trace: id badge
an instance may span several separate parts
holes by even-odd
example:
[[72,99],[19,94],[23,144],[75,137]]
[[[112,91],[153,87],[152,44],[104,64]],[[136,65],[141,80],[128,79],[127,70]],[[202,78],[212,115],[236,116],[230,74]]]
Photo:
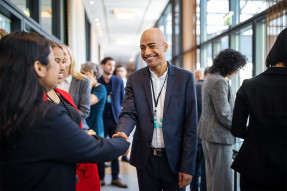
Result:
[[111,103],[111,95],[108,95],[107,98],[107,103]]
[[154,127],[155,129],[162,128],[162,119],[158,118],[155,114],[154,117]]

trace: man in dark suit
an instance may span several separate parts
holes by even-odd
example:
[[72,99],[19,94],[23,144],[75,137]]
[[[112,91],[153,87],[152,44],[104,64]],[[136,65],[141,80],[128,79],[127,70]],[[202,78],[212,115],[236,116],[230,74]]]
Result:
[[[103,115],[105,137],[107,136],[111,137],[115,133],[116,127],[118,120],[119,115],[121,111],[122,107],[124,92],[124,85],[122,80],[118,77],[113,74],[116,64],[112,57],[106,57],[101,61],[101,65],[103,69],[103,75],[99,78],[98,82],[102,84],[106,87],[107,92],[107,96],[106,103]],[[119,159],[114,159],[111,164],[112,172],[112,184],[123,188],[127,188],[127,185],[123,184],[118,177],[119,173]],[[105,185],[104,179],[105,173],[104,168],[104,164],[102,163],[98,165],[99,167],[99,175],[101,182],[101,186]]]
[[145,31],[142,35],[140,43],[141,55],[148,66],[136,72],[129,76],[125,91],[125,95],[123,109],[120,115],[116,132],[124,132],[127,136],[131,133],[136,124],[130,160],[130,164],[136,167],[137,171],[139,187],[141,191],[166,190],[185,190],[185,187],[191,182],[195,164],[197,141],[197,107],[194,80],[193,73],[174,66],[165,60],[165,53],[168,47],[163,33],[158,28],[152,28]]

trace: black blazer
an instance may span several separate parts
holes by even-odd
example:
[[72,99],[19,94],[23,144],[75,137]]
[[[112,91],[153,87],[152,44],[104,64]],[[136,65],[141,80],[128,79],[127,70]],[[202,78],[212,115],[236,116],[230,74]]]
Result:
[[[232,126],[231,131],[233,135],[244,139],[243,144],[237,156],[232,165],[232,168],[251,180],[259,182],[269,182],[274,185],[280,184],[286,188],[287,174],[287,68],[270,68],[254,78],[244,81],[237,93],[233,115]],[[249,118],[249,125],[246,127],[248,116]]]
[[[111,86],[112,86],[111,105],[113,116],[116,123],[118,122],[118,120],[120,113],[122,109],[122,107],[124,96],[124,85],[122,79],[114,75],[113,75],[110,80]],[[99,83],[104,84],[105,84],[103,77],[100,77],[98,80]]]
[[1,161],[0,176],[0,190],[61,190],[75,190],[76,178],[76,163],[94,163],[106,161],[110,161],[123,154],[127,151],[129,144],[123,138],[109,139],[105,139],[98,137],[94,138],[83,131],[70,118],[64,108],[55,104],[55,106],[52,106],[44,120],[34,125],[28,129],[26,134],[18,137],[11,148],[5,161]]
[[[168,75],[164,107],[163,120],[163,132],[165,147],[170,168],[175,173],[181,172],[193,175],[194,171],[197,145],[197,107],[195,87],[193,74],[190,72],[172,65],[168,62]],[[123,110],[120,115],[118,125],[116,131],[123,131],[129,136],[136,124],[136,129],[134,134],[130,162],[134,166],[140,169],[144,168],[147,163],[150,153],[154,127],[152,96],[150,81],[150,72],[148,67],[146,67],[129,76],[126,87],[123,108]]]

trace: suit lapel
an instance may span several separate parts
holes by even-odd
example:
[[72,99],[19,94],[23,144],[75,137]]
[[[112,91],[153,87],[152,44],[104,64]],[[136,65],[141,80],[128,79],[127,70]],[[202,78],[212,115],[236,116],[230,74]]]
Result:
[[148,68],[147,66],[145,70],[143,70],[143,72],[144,80],[143,78],[144,88],[145,92],[148,103],[151,113],[153,113],[152,97],[151,91],[150,80],[150,73]]
[[75,87],[76,79],[74,78],[73,77],[70,85],[69,92],[71,95],[75,95],[75,92],[74,94],[75,90],[76,85]]
[[169,103],[171,96],[174,86],[175,80],[175,75],[174,66],[173,66],[169,63],[167,64],[169,65],[168,72],[168,78],[167,82],[166,93],[164,107],[164,111],[163,116],[165,116],[165,113],[167,109],[167,107]]

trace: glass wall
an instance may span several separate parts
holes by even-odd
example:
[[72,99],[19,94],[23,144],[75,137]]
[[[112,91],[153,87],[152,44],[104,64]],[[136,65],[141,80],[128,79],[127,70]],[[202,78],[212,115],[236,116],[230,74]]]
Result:
[[17,30],[32,31],[40,33],[57,42],[67,44],[67,11],[66,13],[67,5],[67,0],[44,0],[40,1],[36,0],[8,0],[4,1],[1,1],[0,8],[0,21],[1,27],[10,32]]
[[212,38],[224,31],[228,29],[228,24],[227,26],[224,22],[224,16],[228,14],[229,12],[229,0],[207,0],[206,5],[206,26],[204,26],[206,29],[206,38],[207,40]]
[[251,0],[253,1],[247,0],[240,0],[240,22],[241,22],[245,21],[249,19],[255,15],[265,10],[266,10],[266,0]]
[[246,64],[237,74],[233,76],[232,81],[233,91],[234,95],[235,93],[245,79],[248,79],[253,77],[253,46],[252,42],[253,34],[252,26],[248,26],[240,30],[233,33],[232,32],[231,39],[231,48],[237,51],[246,56],[247,60]]
[[46,1],[41,1],[41,22],[40,22],[43,29],[49,33],[52,34],[52,0],[44,0]]
[[1,28],[3,29],[9,33],[11,32],[11,20],[0,13],[0,28]]
[[160,30],[164,32],[167,44],[168,44],[168,49],[166,53],[166,58],[169,62],[172,58],[172,13],[171,4],[169,4],[162,15],[158,21],[157,25]]
[[[238,51],[247,57],[247,65],[242,69],[231,79],[231,83],[234,95],[235,93],[242,83],[244,79],[252,78],[253,76],[257,75],[265,70],[266,46],[266,16],[264,12],[266,9],[266,0],[256,0],[252,1],[244,0],[197,0],[197,9],[200,13],[200,18],[197,18],[197,27],[200,25],[200,29],[197,28],[197,35],[199,36],[197,41],[200,48],[200,63],[198,63],[196,68],[210,66],[212,65],[212,61],[219,52],[227,48],[231,48]],[[277,19],[285,19],[283,17]]]
[[30,4],[31,0],[10,0],[15,6],[16,4],[16,8],[17,6],[26,16],[30,17],[31,13],[30,15]]

